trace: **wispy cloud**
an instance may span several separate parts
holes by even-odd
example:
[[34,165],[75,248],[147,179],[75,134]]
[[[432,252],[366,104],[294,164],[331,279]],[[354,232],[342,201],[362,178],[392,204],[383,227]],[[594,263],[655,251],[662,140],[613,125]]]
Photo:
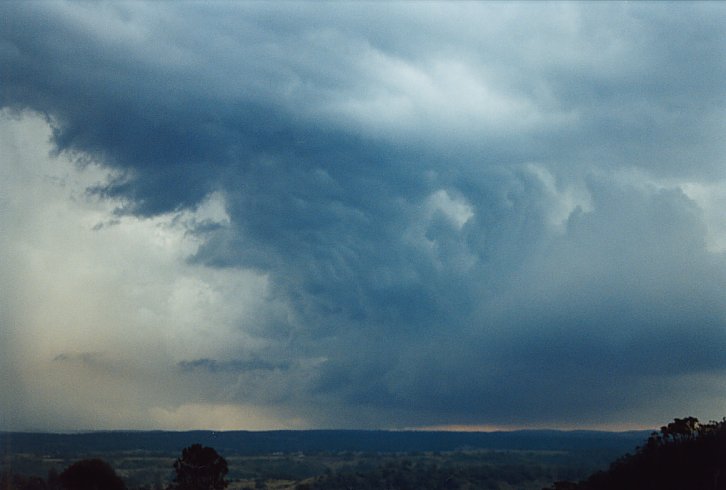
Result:
[[184,372],[193,372],[197,370],[205,370],[212,373],[223,372],[241,372],[261,370],[265,371],[272,370],[288,370],[290,367],[287,362],[275,363],[259,359],[219,361],[213,359],[203,358],[189,361],[185,360],[178,363],[178,367]]

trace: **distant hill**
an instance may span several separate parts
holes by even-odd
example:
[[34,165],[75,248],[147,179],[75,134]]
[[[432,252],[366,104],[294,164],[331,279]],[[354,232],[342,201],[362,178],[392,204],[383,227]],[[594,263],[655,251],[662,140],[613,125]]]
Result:
[[23,432],[0,432],[0,451],[7,453],[28,453],[52,455],[81,455],[123,451],[142,451],[164,453],[175,453],[194,442],[216,448],[221,453],[246,455],[272,453],[343,451],[388,453],[426,451],[452,451],[470,448],[475,449],[560,451],[596,450],[619,455],[632,450],[647,439],[649,431],[616,432],[582,431],[530,430],[503,432],[386,431],[342,430],[301,430],[295,431],[107,431],[68,434]]

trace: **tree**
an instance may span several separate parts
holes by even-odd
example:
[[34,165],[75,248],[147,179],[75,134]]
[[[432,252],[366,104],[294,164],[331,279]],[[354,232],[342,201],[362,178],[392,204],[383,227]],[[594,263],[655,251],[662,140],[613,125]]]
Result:
[[677,419],[661,428],[659,432],[653,432],[644,446],[638,448],[634,454],[628,454],[613,462],[608,470],[598,472],[578,484],[559,482],[548,490],[570,489],[589,490],[640,490],[647,489],[670,490],[726,490],[726,441],[726,418],[721,422],[700,423],[694,416]]
[[176,474],[174,481],[170,488],[174,490],[220,490],[226,488],[228,483],[224,478],[228,471],[227,461],[212,448],[198,444],[194,444],[182,450],[182,455],[173,463]]
[[74,463],[61,473],[59,477],[60,483],[63,489],[68,490],[126,490],[125,484],[108,463],[99,459],[86,459]]

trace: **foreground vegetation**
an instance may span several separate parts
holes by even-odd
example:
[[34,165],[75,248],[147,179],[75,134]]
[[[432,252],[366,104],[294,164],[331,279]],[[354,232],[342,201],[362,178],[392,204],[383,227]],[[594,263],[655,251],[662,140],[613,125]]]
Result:
[[703,424],[693,417],[687,417],[682,419],[676,419],[656,432],[652,433],[644,445],[636,450],[634,454],[628,454],[614,461],[608,470],[597,472],[581,482],[559,481],[549,488],[556,490],[604,490],[608,489],[639,490],[655,489],[662,490],[726,490],[726,418],[722,421]]

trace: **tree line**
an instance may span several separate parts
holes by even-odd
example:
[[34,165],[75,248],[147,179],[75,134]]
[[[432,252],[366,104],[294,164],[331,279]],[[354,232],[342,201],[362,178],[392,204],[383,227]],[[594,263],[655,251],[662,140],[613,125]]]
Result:
[[[128,490],[125,484],[108,462],[95,458],[82,460],[72,464],[61,473],[50,471],[47,480],[35,476],[31,477],[6,473],[0,475],[0,490]],[[198,444],[194,444],[184,449],[173,465],[175,476],[173,482],[164,488],[148,488],[143,490],[223,490],[228,484],[225,478],[228,472],[227,462],[215,449]]]
[[[557,481],[542,490],[649,490],[726,490],[726,417],[720,422],[701,423],[694,416],[676,419],[650,435],[643,445],[613,462],[607,470],[594,473],[582,481]],[[523,485],[537,476],[514,466],[496,466],[496,470],[522,474],[507,474],[505,479],[496,478],[491,465],[480,466],[456,464],[444,465],[400,459],[363,471],[331,472],[297,483],[297,490],[355,489],[448,489],[499,488],[498,481],[506,481],[517,486],[517,479]],[[60,473],[54,470],[49,471],[47,479],[31,476],[0,474],[0,490],[129,490],[123,480],[108,463],[100,459],[83,459],[72,464]],[[141,487],[136,490],[223,490],[230,484],[227,480],[228,462],[214,449],[197,443],[183,449],[173,465],[174,475],[172,483]],[[264,482],[260,481],[256,488],[265,488]]]

